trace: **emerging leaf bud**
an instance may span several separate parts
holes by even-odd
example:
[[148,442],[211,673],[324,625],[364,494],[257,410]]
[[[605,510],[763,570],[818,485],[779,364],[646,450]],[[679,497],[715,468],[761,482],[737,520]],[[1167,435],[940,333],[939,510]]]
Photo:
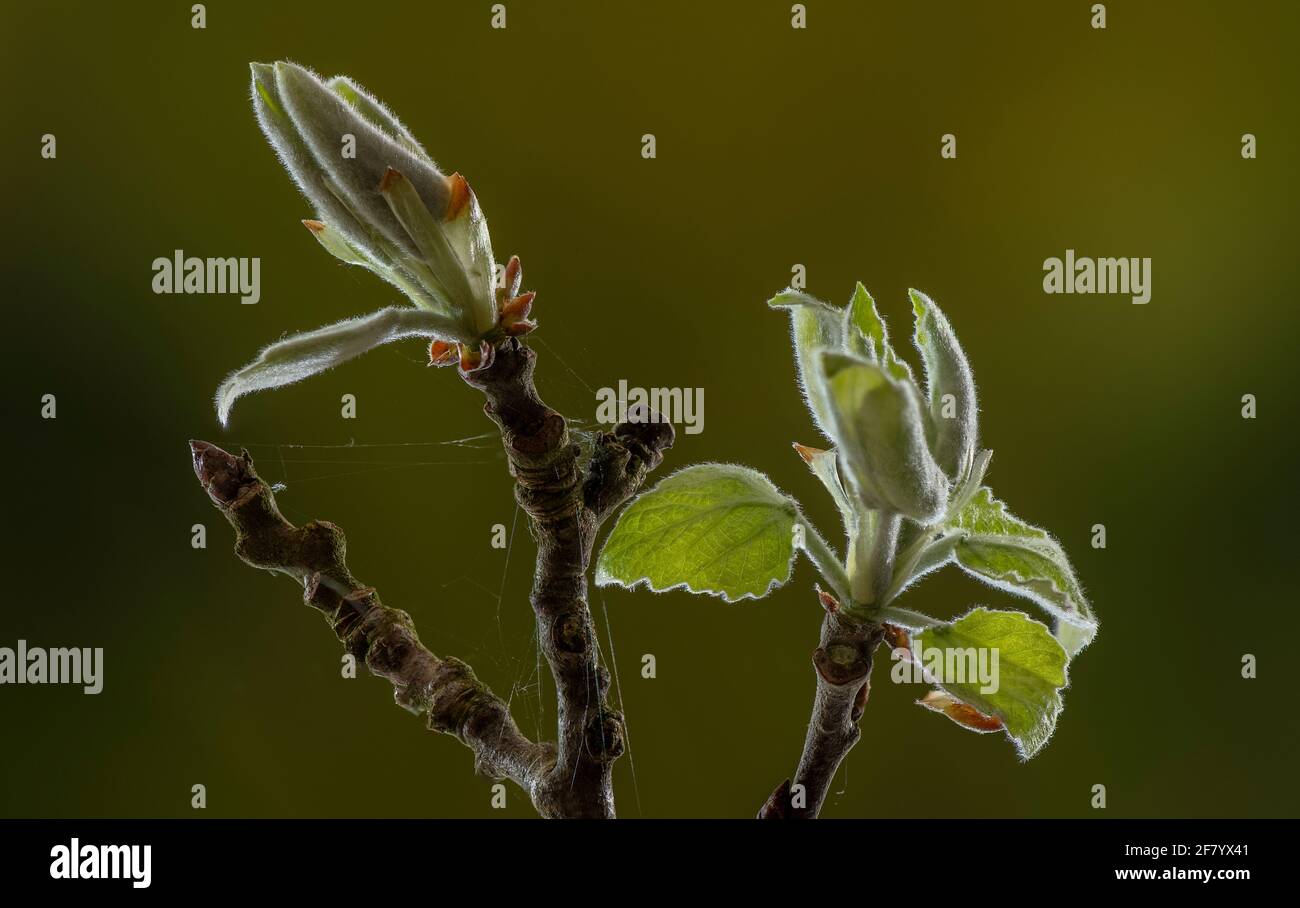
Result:
[[394,307],[288,337],[265,348],[255,361],[231,374],[217,391],[217,410],[223,424],[236,398],[254,391],[282,386],[336,366],[380,345],[410,337],[432,338],[431,365],[459,363],[465,372],[488,367],[494,355],[493,341],[530,332],[536,325],[527,318],[533,295],[519,293],[522,270],[516,258],[506,268],[507,297],[497,298],[495,265],[486,222],[468,182],[458,174],[444,175],[410,133],[387,108],[346,77],[323,80],[305,68],[286,62],[271,64],[251,64],[253,105],[261,128],[317,214],[303,223],[323,247],[342,262],[367,268],[404,292],[416,308]]
[[[260,125],[287,168],[319,216],[307,225],[327,250],[345,262],[369,268],[406,292],[417,306],[437,310],[460,323],[464,342],[475,341],[496,326],[494,264],[486,222],[469,185],[459,174],[444,175],[401,123],[382,104],[342,76],[326,81],[297,64],[252,64],[254,106]],[[341,147],[345,136],[351,142],[346,154]]]
[[839,454],[844,458],[850,482],[859,498],[868,508],[892,511],[925,524],[938,517],[947,502],[950,484],[931,454],[926,440],[925,423],[914,384],[893,379],[882,367],[847,353],[824,351],[819,355]]

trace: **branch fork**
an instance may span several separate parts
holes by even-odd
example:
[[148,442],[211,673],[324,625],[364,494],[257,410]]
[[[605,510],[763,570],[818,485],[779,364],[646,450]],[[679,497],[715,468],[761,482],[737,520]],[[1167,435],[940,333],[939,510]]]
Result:
[[599,526],[636,491],[675,440],[671,426],[646,413],[600,436],[589,462],[581,465],[564,417],[541,402],[533,382],[536,354],[513,336],[498,343],[490,360],[471,371],[461,371],[463,380],[486,395],[486,412],[500,428],[519,503],[531,519],[538,550],[531,601],[538,624],[540,647],[551,668],[559,701],[557,742],[533,742],[519,730],[506,705],[459,658],[434,656],[421,642],[409,614],[383,605],[376,590],[359,582],[347,569],[345,535],[335,524],[317,520],[297,528],[280,513],[271,488],[258,475],[246,450],[237,457],[205,441],[190,442],[193,466],[200,483],[236,533],[235,553],[251,566],[289,575],[302,584],[305,602],[322,613],[347,652],[364,661],[371,673],[392,683],[397,704],[425,718],[428,728],[457,737],[474,753],[476,771],[493,779],[509,778],[525,791],[544,817],[614,817],[611,766],[626,747],[623,715],[608,705],[609,673],[600,663],[587,596],[587,571]]

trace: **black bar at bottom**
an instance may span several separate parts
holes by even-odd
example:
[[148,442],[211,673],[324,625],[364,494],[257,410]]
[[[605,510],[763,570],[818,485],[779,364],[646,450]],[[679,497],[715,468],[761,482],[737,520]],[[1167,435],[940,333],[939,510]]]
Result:
[[494,901],[511,895],[576,899],[586,893],[604,903],[655,892],[693,898],[710,889],[731,897],[776,886],[804,888],[809,898],[826,899],[825,886],[893,887],[901,899],[946,891],[995,892],[1045,886],[1056,892],[1101,887],[1181,894],[1193,888],[1230,895],[1241,886],[1266,880],[1276,886],[1294,879],[1294,866],[1283,872],[1281,862],[1297,832],[1295,822],[1276,820],[876,820],[797,823],[746,821],[619,821],[612,823],[543,823],[539,821],[215,820],[0,820],[0,886],[7,895],[30,888],[76,890],[79,896],[166,894],[234,895],[276,893],[369,897],[388,886],[421,887],[434,902],[455,891],[463,898],[477,892]]

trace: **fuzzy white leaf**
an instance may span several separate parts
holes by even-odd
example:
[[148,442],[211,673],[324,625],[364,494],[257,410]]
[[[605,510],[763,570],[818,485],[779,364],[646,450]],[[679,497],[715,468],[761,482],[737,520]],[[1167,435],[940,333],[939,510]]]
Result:
[[221,424],[226,424],[235,399],[251,392],[284,386],[327,370],[379,346],[408,337],[428,337],[451,341],[467,339],[457,333],[458,326],[443,315],[420,309],[393,307],[283,339],[263,349],[255,360],[230,375],[219,387],[215,400]]
[[362,116],[373,125],[403,146],[432,164],[433,160],[412,134],[389,108],[353,80],[346,76],[340,75],[331,78],[324,84],[348,103]]
[[909,290],[915,316],[914,341],[922,356],[925,368],[933,455],[949,477],[957,478],[960,470],[973,456],[977,441],[977,402],[973,375],[965,355],[946,317],[928,296],[916,290]]
[[[358,216],[382,234],[389,241],[411,254],[418,252],[412,240],[402,228],[378,190],[385,173],[390,167],[403,173],[412,184],[434,217],[441,218],[446,212],[450,198],[447,179],[427,157],[412,151],[377,127],[309,70],[292,63],[278,62],[274,66],[277,87],[286,112],[314,158],[318,170],[329,176]],[[355,136],[355,158],[343,158],[341,142],[344,134]]]
[[406,270],[395,266],[376,263],[354,246],[343,233],[332,226],[318,221],[303,221],[309,230],[325,250],[344,263],[365,268],[401,291],[418,307],[441,312],[450,315],[451,310],[446,302],[432,296],[423,285]]
[[844,315],[828,304],[804,292],[788,289],[769,300],[768,306],[788,310],[791,318],[793,340],[800,383],[809,409],[819,430],[830,440],[837,443],[825,381],[819,359],[822,350],[841,350],[844,342]]
[[353,211],[328,190],[312,153],[290,117],[276,81],[275,69],[271,64],[251,63],[250,67],[252,78],[251,94],[254,111],[260,127],[283,165],[310,203],[316,216],[337,231],[371,263],[382,264],[387,257],[379,245],[375,243]]

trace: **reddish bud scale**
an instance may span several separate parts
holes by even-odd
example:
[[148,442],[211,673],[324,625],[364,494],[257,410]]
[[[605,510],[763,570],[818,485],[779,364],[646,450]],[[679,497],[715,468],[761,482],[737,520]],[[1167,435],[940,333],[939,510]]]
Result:
[[512,255],[505,268],[503,286],[498,292],[503,299],[518,296],[522,283],[522,267],[521,262],[517,255]]
[[378,187],[379,193],[386,193],[390,191],[396,181],[403,178],[401,174],[392,167],[387,167]]
[[998,731],[1004,727],[1003,721],[998,717],[986,715],[968,704],[960,701],[943,691],[935,689],[916,702],[926,708],[943,714],[958,724],[975,731],[984,732]]
[[430,366],[444,367],[457,363],[460,357],[458,345],[444,341],[436,340],[431,343],[429,350]]
[[530,291],[504,301],[499,307],[501,316],[505,319],[512,319],[516,320],[525,318],[530,314],[536,291]]
[[444,221],[452,221],[459,217],[469,204],[472,198],[472,192],[466,180],[458,173],[454,173],[447,178],[447,185],[449,192],[448,208],[444,217]]
[[793,443],[793,447],[805,463],[811,464],[817,456],[825,453],[825,450],[803,445],[799,443]]
[[536,321],[528,319],[536,295],[535,291],[530,291],[505,300],[503,292],[499,298],[499,324],[502,331],[506,336],[516,337],[526,335],[537,327]]
[[481,341],[477,351],[472,350],[468,345],[460,345],[460,369],[462,373],[470,373],[490,368],[495,358],[495,346],[487,341]]
[[834,614],[839,610],[840,606],[839,602],[829,593],[821,589],[819,585],[815,587],[820,601],[824,609],[830,614]]
[[898,626],[886,623],[884,624],[885,638],[891,649],[906,649],[910,651],[910,635],[906,629]]
[[502,330],[507,336],[514,337],[522,336],[532,332],[537,326],[536,321],[520,320],[507,325],[503,323]]

